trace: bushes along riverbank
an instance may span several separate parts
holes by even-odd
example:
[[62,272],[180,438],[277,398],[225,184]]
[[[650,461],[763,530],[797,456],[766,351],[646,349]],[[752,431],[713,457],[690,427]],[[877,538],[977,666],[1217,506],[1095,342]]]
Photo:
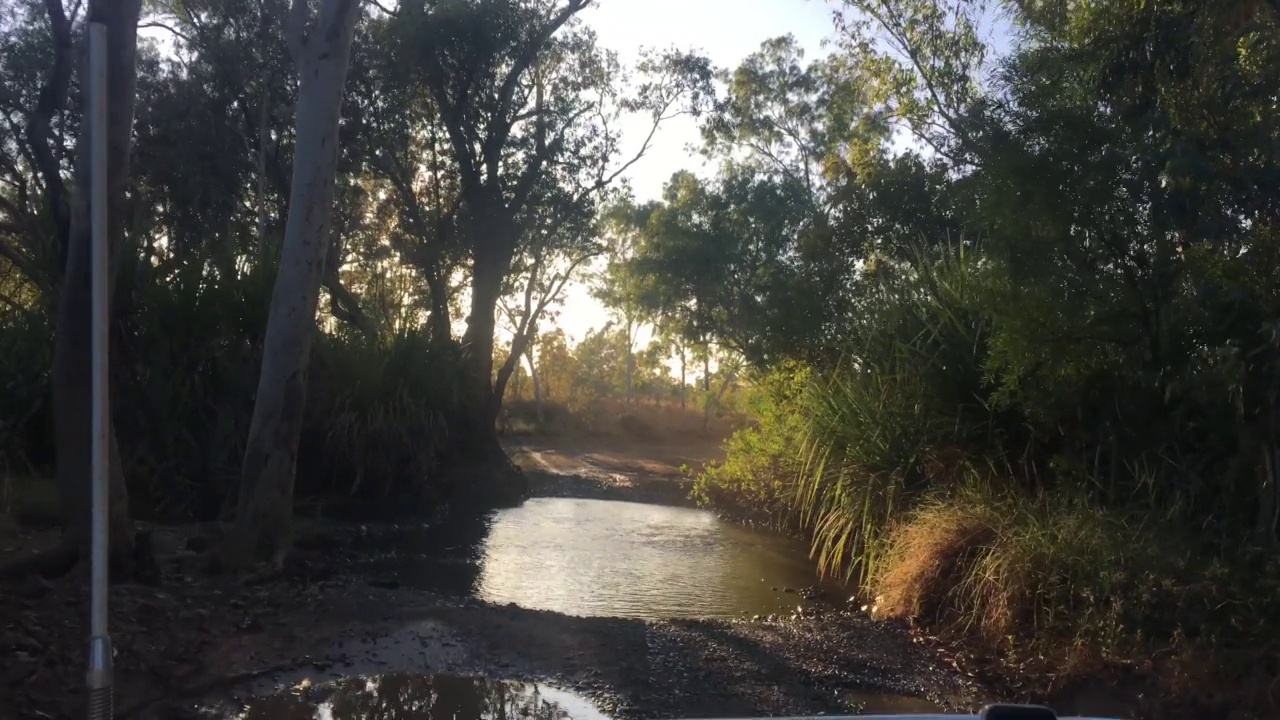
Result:
[[1004,672],[1035,672],[1040,693],[1080,675],[1133,670],[1156,683],[1149,688],[1165,717],[1196,717],[1211,710],[1223,717],[1275,716],[1277,643],[1280,570],[1269,529],[1260,519],[1259,484],[1225,482],[1259,457],[1244,442],[1248,423],[1233,418],[1232,379],[1209,363],[1187,364],[1185,379],[1155,383],[1139,364],[1083,346],[1033,358],[1015,356],[1010,348],[1027,347],[1041,327],[1011,322],[1026,304],[993,301],[1010,290],[998,269],[974,252],[953,248],[916,258],[913,274],[882,279],[860,330],[861,344],[840,364],[825,369],[786,364],[757,382],[753,406],[757,422],[728,440],[725,461],[699,477],[694,491],[703,503],[812,537],[814,556],[825,573],[845,576],[870,599],[878,615],[910,620],[1005,659]]

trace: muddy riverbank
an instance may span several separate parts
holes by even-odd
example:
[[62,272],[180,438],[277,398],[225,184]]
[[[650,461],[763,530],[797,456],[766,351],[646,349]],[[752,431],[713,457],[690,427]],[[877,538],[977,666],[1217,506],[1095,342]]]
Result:
[[[224,692],[222,708],[242,707],[235,695],[258,696],[282,687],[295,687],[358,674],[480,675],[487,678],[537,681],[589,701],[599,712],[611,718],[700,717],[878,711],[887,712],[969,709],[984,696],[978,685],[943,667],[931,651],[912,642],[906,634],[882,627],[856,615],[775,618],[757,621],[644,621],[613,618],[586,618],[479,603],[419,607],[390,633],[351,632],[311,665]],[[171,705],[154,708],[150,717],[165,717],[178,709]]]
[[[113,589],[113,636],[117,649],[117,708],[123,718],[195,718],[197,707],[236,707],[245,697],[356,674],[443,673],[536,681],[578,693],[609,717],[709,716],[973,708],[988,697],[980,685],[947,665],[941,654],[913,640],[904,629],[876,623],[858,612],[827,612],[735,620],[646,620],[579,617],[456,598],[389,585],[381,579],[344,572],[321,579],[307,577],[306,554],[289,575],[251,584],[173,579],[158,587],[122,586]],[[83,594],[68,581],[25,586],[25,603],[7,595],[3,602],[11,627],[0,635],[0,642],[18,644],[4,678],[0,717],[80,717],[74,698],[82,680],[82,647],[74,622],[85,606]]]
[[[899,627],[877,623],[850,606],[802,603],[792,612],[737,619],[647,619],[576,616],[422,590],[376,569],[369,559],[378,548],[394,547],[405,528],[340,525],[306,526],[298,551],[281,573],[240,580],[205,574],[206,528],[149,528],[163,570],[159,586],[122,585],[112,589],[112,632],[116,647],[117,710],[125,718],[195,717],[197,707],[235,707],[246,697],[356,674],[447,674],[534,681],[575,693],[608,717],[713,716],[974,708],[990,698],[982,685],[958,670],[942,654]],[[84,644],[79,625],[87,607],[84,577],[74,575],[55,581],[34,579],[2,589],[0,603],[0,649],[10,658],[0,678],[0,717],[78,717]],[[587,472],[553,465],[531,471],[535,495],[658,502],[682,495],[680,477],[594,471],[602,466],[586,458]],[[51,540],[48,531],[10,534],[7,545],[32,549]]]

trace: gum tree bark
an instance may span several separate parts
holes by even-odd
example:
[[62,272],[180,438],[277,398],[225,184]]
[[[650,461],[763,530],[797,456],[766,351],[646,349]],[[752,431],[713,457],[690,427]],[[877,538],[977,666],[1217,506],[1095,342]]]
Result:
[[224,541],[220,558],[229,569],[242,569],[258,560],[279,564],[289,549],[298,444],[302,427],[311,346],[316,329],[315,318],[331,232],[337,163],[339,121],[353,35],[359,12],[360,0],[322,0],[314,13],[308,0],[292,0],[287,27],[289,46],[300,77],[296,111],[296,142],[288,214],[279,269],[272,296],[264,344],[264,355],[242,471],[235,527]]

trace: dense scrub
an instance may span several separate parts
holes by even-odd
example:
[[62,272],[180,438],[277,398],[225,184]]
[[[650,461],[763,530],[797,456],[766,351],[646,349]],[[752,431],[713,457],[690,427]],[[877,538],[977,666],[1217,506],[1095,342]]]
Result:
[[348,505],[435,506],[458,489],[508,500],[522,490],[493,429],[513,365],[494,357],[499,312],[513,327],[511,356],[519,359],[575,272],[604,252],[598,210],[629,163],[616,127],[624,114],[658,125],[706,103],[711,71],[706,59],[678,50],[647,53],[630,73],[577,16],[592,3],[491,2],[402,4],[394,18],[375,4],[126,3],[21,2],[0,12],[0,235],[0,379],[0,475],[18,477],[56,475],[68,538],[60,556],[74,559],[88,533],[88,344],[88,154],[82,64],[88,16],[107,22],[113,52],[109,118],[108,206],[113,433],[124,473],[111,473],[113,561],[126,576],[132,533],[121,491],[126,481],[137,517],[231,519],[261,547],[227,549],[236,566],[285,552],[290,501],[341,500]]
[[[755,370],[755,425],[730,439],[724,463],[704,474],[695,490],[704,502],[810,535],[821,567],[856,582],[879,612],[939,626],[1016,658],[1091,659],[1151,668],[1185,688],[1227,688],[1242,700],[1197,705],[1165,685],[1147,692],[1185,715],[1275,716],[1280,696],[1275,597],[1280,575],[1280,358],[1277,217],[1280,123],[1264,98],[1280,90],[1280,34],[1274,9],[1255,2],[1004,3],[1004,50],[987,43],[985,4],[898,0],[850,0],[834,54],[807,64],[790,39],[767,44],[733,73],[725,112],[704,129],[709,149],[725,161],[713,180],[676,175],[647,221],[634,268],[656,305],[741,352]],[[711,257],[713,273],[681,269]]]
[[[1161,663],[1166,678],[1188,670],[1185,689],[1247,680],[1258,694],[1231,711],[1265,714],[1275,707],[1269,689],[1278,656],[1261,638],[1277,631],[1274,607],[1280,572],[1264,496],[1272,487],[1255,473],[1261,450],[1249,444],[1249,420],[1240,414],[1239,380],[1213,361],[1179,362],[1177,383],[1152,383],[1141,361],[1079,345],[1031,360],[1010,350],[1036,345],[1051,327],[1017,322],[1030,299],[1009,297],[1012,285],[995,262],[980,262],[979,249],[944,248],[913,259],[911,274],[881,277],[856,345],[843,363],[821,370],[789,365],[763,376],[754,390],[757,423],[727,441],[725,462],[700,476],[695,491],[706,503],[812,536],[814,556],[824,571],[855,582],[879,615],[923,622],[999,649],[1018,662],[1037,657],[1063,663],[1088,658],[1127,665]],[[1232,658],[1205,682],[1208,658]],[[1198,334],[1210,327],[1187,320],[1175,331]],[[1173,703],[1186,712],[1187,695],[1178,694]]]
[[[459,395],[461,367],[455,346],[436,347],[422,334],[408,332],[372,344],[355,335],[323,334],[314,348],[306,418],[299,448],[298,503],[310,508],[321,502],[349,515],[355,507],[380,516],[391,505],[407,512],[415,498],[423,511],[438,507],[452,492],[447,472],[450,433],[466,410]],[[186,336],[152,331],[144,334],[156,347],[137,349],[143,338],[118,333],[117,347],[135,346],[123,356],[145,351],[146,364],[118,363],[113,372],[113,397],[132,509],[140,519],[175,521],[216,519],[234,497],[253,400],[254,372],[261,351],[232,334],[193,331],[218,325],[190,322]],[[0,337],[14,351],[5,353],[5,376],[11,378],[5,396],[3,470],[18,486],[19,504],[33,495],[47,518],[50,492],[25,478],[50,476],[54,459],[50,436],[47,362],[40,359],[51,345],[46,326],[5,328]],[[144,314],[134,322],[158,322]]]

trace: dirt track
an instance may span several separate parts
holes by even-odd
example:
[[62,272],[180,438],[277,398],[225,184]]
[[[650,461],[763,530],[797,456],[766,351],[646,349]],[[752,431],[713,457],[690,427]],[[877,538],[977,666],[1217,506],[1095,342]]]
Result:
[[614,451],[576,452],[540,445],[524,445],[512,449],[512,455],[529,476],[534,497],[574,497],[641,502],[669,505],[692,506],[689,496],[693,481],[670,461],[645,460]]

